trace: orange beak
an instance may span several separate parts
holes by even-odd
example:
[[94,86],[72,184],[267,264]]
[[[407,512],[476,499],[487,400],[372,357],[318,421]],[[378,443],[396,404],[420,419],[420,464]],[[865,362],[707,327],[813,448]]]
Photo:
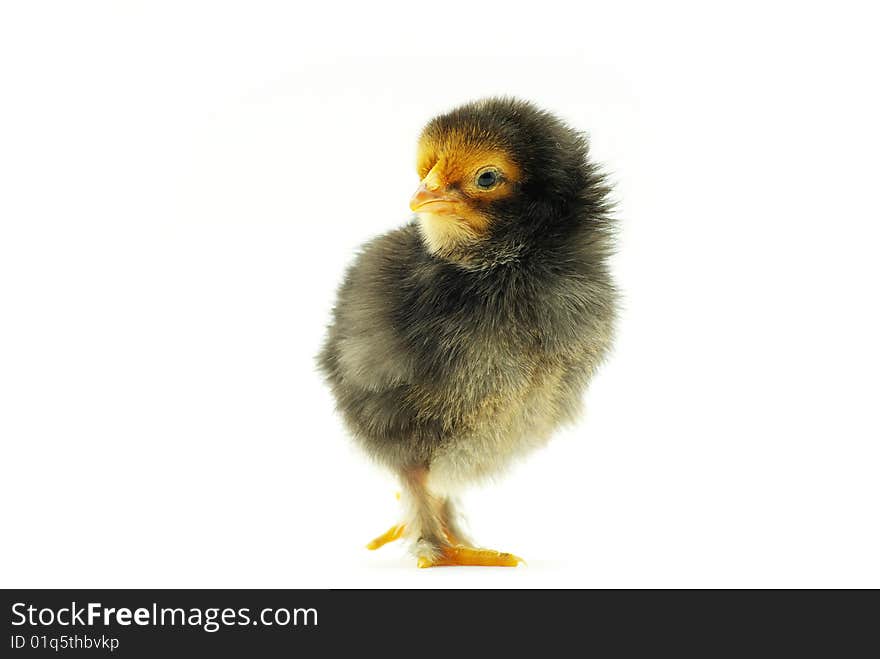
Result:
[[439,214],[452,212],[454,208],[460,203],[460,199],[452,193],[442,192],[430,189],[422,182],[410,200],[410,207],[413,212],[427,212]]

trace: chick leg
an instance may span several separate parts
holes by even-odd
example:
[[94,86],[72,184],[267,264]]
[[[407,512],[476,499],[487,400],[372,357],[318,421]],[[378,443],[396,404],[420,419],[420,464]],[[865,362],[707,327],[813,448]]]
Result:
[[[440,521],[443,534],[451,545],[467,545],[471,543],[458,524],[454,503],[447,497],[439,506]],[[398,540],[405,534],[407,524],[401,523],[392,526],[385,532],[370,541],[365,547],[370,550],[376,550],[391,542]],[[395,496],[400,500],[400,493]]]
[[416,549],[419,568],[442,566],[486,566],[515,567],[522,560],[514,555],[493,550],[477,548],[457,544],[460,534],[454,519],[452,504],[431,494],[427,487],[427,469],[419,468],[404,472],[402,480],[412,507],[413,526],[418,530]]
[[420,466],[404,470],[401,474],[401,481],[405,495],[404,502],[409,509],[408,513],[410,534],[416,539],[416,553],[421,561],[423,556],[439,557],[442,552],[441,548],[450,545],[445,533],[442,514],[443,506],[443,501],[432,494],[427,487],[428,469]]
[[451,499],[445,498],[440,507],[441,522],[445,536],[452,545],[470,545],[471,543],[466,534],[462,531],[458,521],[458,517],[456,513],[455,506]]

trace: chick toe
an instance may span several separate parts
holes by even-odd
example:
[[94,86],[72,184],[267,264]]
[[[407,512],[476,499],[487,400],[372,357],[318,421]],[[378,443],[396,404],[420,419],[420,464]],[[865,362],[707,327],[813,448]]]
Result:
[[405,524],[399,524],[391,527],[384,533],[370,541],[366,546],[366,548],[372,551],[378,549],[388,543],[399,539],[403,534],[405,530]]
[[507,552],[500,552],[495,550],[462,546],[443,547],[437,557],[423,556],[418,557],[418,568],[424,568],[446,566],[475,566],[498,567],[516,567],[520,562],[524,562],[522,558]]

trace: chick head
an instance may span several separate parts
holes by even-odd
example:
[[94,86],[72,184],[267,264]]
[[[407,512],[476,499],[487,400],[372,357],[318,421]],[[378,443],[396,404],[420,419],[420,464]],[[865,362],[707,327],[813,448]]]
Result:
[[526,102],[507,98],[492,98],[469,103],[431,120],[420,135],[417,152],[417,169],[420,183],[409,204],[418,217],[421,235],[428,251],[442,257],[464,252],[474,252],[493,243],[517,241],[523,244],[533,240],[555,223],[563,221],[567,210],[580,199],[589,178],[586,162],[587,147],[584,138],[555,117]]

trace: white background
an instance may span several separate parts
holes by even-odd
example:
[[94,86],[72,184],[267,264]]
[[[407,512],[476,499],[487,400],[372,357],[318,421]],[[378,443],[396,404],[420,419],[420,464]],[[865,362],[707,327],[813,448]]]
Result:
[[[534,587],[880,586],[878,382],[878,126],[876,18],[848,3],[692,3],[446,2],[440,3],[301,3],[4,3],[0,17],[0,587],[181,587]],[[518,553],[530,561],[526,569],[418,569],[400,546],[369,554],[362,544],[397,520],[394,480],[364,459],[345,434],[313,365],[339,279],[360,242],[407,221],[417,131],[432,115],[470,99],[499,92],[529,98],[591,133],[594,156],[613,176],[622,236],[615,271],[626,300],[616,350],[587,395],[587,416],[497,483],[465,494],[469,525],[479,543]]]

